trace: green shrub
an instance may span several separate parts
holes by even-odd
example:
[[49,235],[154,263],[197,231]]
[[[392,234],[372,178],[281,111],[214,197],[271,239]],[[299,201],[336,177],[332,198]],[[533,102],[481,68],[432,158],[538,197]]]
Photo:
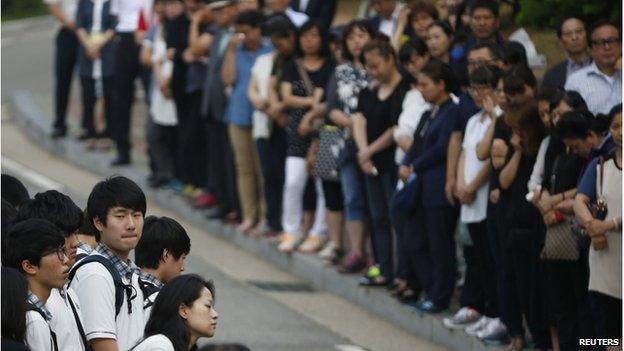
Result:
[[516,22],[523,25],[529,25],[537,27],[543,27],[556,28],[564,18],[575,16],[585,20],[589,24],[599,19],[608,19],[621,24],[622,8],[622,2],[619,0],[519,0],[521,9],[516,19]]
[[43,0],[1,0],[1,20],[4,21],[12,20],[43,15],[48,13],[47,6],[43,2]]

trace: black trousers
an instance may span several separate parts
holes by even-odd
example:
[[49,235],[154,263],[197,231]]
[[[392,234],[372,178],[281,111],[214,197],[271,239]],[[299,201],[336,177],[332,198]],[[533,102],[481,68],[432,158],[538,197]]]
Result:
[[179,175],[181,180],[196,187],[207,187],[207,165],[206,132],[204,122],[201,117],[201,98],[202,92],[199,90],[194,92],[186,94],[185,99],[176,101],[176,106],[178,117],[178,150],[179,167],[181,168]]
[[236,181],[236,174],[232,149],[230,143],[227,124],[210,119],[205,125],[206,130],[208,157],[207,166],[209,190],[218,198],[220,209],[224,214],[231,211],[239,211],[238,195]]
[[147,139],[149,147],[150,162],[154,165],[153,174],[156,178],[164,181],[172,179],[175,173],[175,166],[177,138],[177,126],[164,126],[154,123],[150,118],[147,123]]
[[267,208],[267,222],[269,227],[273,230],[279,232],[282,230],[281,221],[283,190],[285,178],[285,165],[287,144],[285,130],[274,124],[271,136],[267,139],[258,139],[256,142],[262,170],[264,182],[264,191]]
[[475,274],[483,299],[483,303],[481,313],[490,318],[498,317],[498,301],[496,283],[496,274],[494,266],[494,260],[492,256],[488,238],[486,219],[480,222],[468,224],[468,228],[473,245],[474,252],[472,265],[474,266]]
[[134,33],[118,33],[118,38],[115,67],[115,85],[116,89],[114,122],[112,134],[113,138],[116,142],[118,155],[121,157],[129,157],[131,145],[130,137],[131,133],[131,114],[135,91],[135,81],[137,77],[141,77],[145,91],[148,92],[149,74],[141,68],[139,61],[139,53],[140,47],[135,43]]
[[414,215],[403,212],[393,208],[391,213],[393,225],[395,229],[396,237],[396,251],[397,255],[396,270],[396,277],[405,280],[407,284],[418,296],[422,290],[422,286],[415,270],[417,264],[413,249],[409,243],[413,241],[409,236],[414,234],[411,229],[418,225]]
[[96,137],[100,136],[109,137],[109,130],[114,113],[114,107],[113,103],[114,99],[114,77],[102,77],[102,83],[105,113],[106,129],[101,135],[97,135],[94,123],[94,111],[97,100],[96,91],[96,79],[89,77],[81,77],[82,93],[83,110],[82,127],[87,134],[92,137]]
[[582,257],[576,261],[544,261],[544,265],[547,282],[548,295],[549,299],[548,308],[550,316],[550,324],[557,328],[560,347],[561,351],[577,350],[579,346],[579,338],[595,338],[594,324],[590,310],[588,287],[588,280],[589,274],[586,263]]
[[416,266],[414,268],[418,275],[420,281],[427,291],[427,298],[440,307],[447,308],[454,290],[456,271],[456,260],[454,235],[458,214],[457,208],[447,207],[424,208],[420,206],[416,213],[417,224],[414,229],[416,233],[410,234],[410,245],[413,249]]
[[77,63],[77,58],[79,46],[79,42],[74,32],[62,27],[57,34],[56,38],[55,59],[55,110],[55,121],[53,127],[59,130],[66,131],[66,116],[72,79],[74,69]]
[[480,282],[481,277],[479,272],[480,266],[478,263],[479,259],[478,256],[481,254],[474,245],[463,245],[462,249],[463,253],[463,256],[466,266],[464,282],[459,299],[460,306],[465,307],[469,307],[475,309],[482,314],[485,308],[484,295]]
[[596,291],[590,291],[590,297],[591,307],[596,323],[597,336],[600,338],[622,339],[622,316],[621,312],[622,308],[622,299],[618,299]]

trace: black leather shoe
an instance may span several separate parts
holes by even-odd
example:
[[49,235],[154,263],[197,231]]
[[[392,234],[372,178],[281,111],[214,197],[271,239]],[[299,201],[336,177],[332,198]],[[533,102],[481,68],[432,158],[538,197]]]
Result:
[[131,163],[130,158],[128,157],[118,157],[111,162],[111,166],[121,166],[130,165]]
[[66,130],[56,128],[52,131],[51,136],[51,138],[55,139],[62,138],[66,136]]

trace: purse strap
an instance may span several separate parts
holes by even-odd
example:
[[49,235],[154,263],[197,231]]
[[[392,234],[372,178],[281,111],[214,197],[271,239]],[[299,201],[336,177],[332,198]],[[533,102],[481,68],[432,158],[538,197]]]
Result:
[[557,155],[553,165],[552,172],[550,179],[550,191],[551,195],[554,194],[555,190],[556,176],[557,168],[559,163],[560,157],[560,155]]
[[297,70],[303,82],[304,86],[305,89],[308,96],[313,96],[314,90],[314,86],[307,72],[303,66],[301,59],[296,59],[295,62]]
[[601,198],[603,194],[603,188],[604,168],[604,157],[601,156],[599,159],[600,165],[599,172],[600,170],[599,181],[599,192],[598,196]]

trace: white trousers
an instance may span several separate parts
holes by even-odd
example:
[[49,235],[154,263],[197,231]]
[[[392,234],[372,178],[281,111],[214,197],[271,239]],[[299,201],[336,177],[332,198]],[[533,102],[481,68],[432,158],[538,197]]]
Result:
[[[299,157],[289,157],[286,158],[286,165],[285,169],[286,173],[283,198],[283,205],[282,224],[284,232],[291,234],[300,239],[302,234],[303,198],[309,175],[306,170],[306,159]],[[321,181],[316,179],[315,184],[317,196],[315,217],[313,226],[310,231],[310,235],[323,236],[327,233],[327,226],[325,220],[325,201]]]

